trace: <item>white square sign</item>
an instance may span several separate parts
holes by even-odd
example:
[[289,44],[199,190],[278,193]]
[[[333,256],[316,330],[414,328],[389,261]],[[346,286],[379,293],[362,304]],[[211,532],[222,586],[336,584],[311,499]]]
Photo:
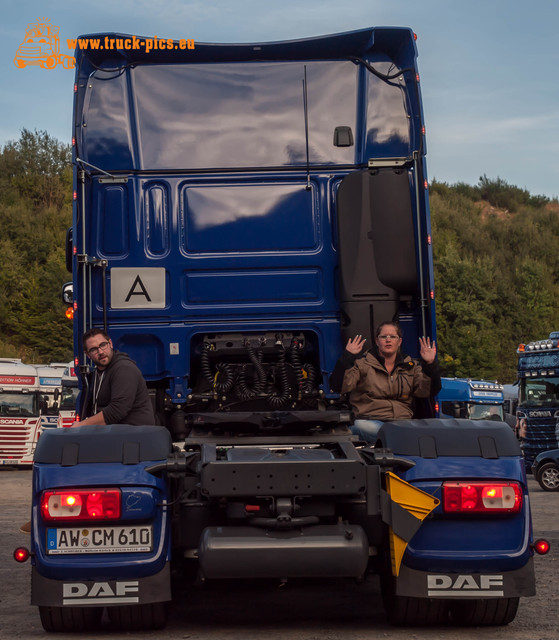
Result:
[[162,309],[166,307],[165,268],[110,268],[110,292],[112,309]]

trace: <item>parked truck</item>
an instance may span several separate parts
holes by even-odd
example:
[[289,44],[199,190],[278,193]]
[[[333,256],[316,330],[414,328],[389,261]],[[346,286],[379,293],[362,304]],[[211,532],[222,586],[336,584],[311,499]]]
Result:
[[550,332],[548,338],[519,345],[517,350],[518,358],[518,403],[517,408],[518,432],[527,467],[530,470],[537,454],[559,447],[559,371],[559,331]]
[[58,426],[59,406],[63,372],[67,365],[60,363],[51,363],[47,365],[35,365],[39,378],[40,406],[41,412],[41,430],[48,428],[55,428]]
[[476,380],[461,378],[441,378],[442,388],[438,395],[441,417],[466,418],[472,420],[493,420],[504,421],[505,417],[504,410],[504,389],[502,385],[495,381]]
[[20,359],[0,358],[0,465],[31,465],[36,444],[39,436],[41,423],[39,401],[39,384],[37,370],[32,365],[24,364]]
[[79,393],[78,378],[76,374],[75,364],[72,360],[67,365],[63,373],[61,381],[61,391],[59,404],[58,427],[63,428],[70,427],[76,419],[76,405]]
[[180,583],[194,570],[200,581],[319,578],[356,578],[379,574],[388,617],[394,624],[506,624],[515,617],[520,597],[534,594],[533,543],[525,470],[517,440],[505,424],[433,417],[433,400],[415,406],[415,420],[384,424],[375,447],[359,442],[349,429],[353,417],[346,399],[329,388],[329,377],[348,337],[360,333],[371,343],[378,322],[398,320],[404,332],[404,350],[417,358],[419,336],[435,336],[435,309],[424,131],[414,33],[408,28],[370,28],[352,32],[288,42],[222,45],[196,43],[195,50],[77,50],[74,114],[75,204],[68,249],[73,276],[63,295],[74,304],[74,337],[83,408],[89,393],[84,375],[89,369],[80,338],[91,326],[106,328],[117,349],[127,352],[140,367],[153,399],[158,425],[112,425],[51,430],[42,437],[35,456],[31,545],[33,602],[47,631],[92,631],[106,608],[113,623],[125,629],[158,628],[166,623],[166,603],[172,599],[171,570]]

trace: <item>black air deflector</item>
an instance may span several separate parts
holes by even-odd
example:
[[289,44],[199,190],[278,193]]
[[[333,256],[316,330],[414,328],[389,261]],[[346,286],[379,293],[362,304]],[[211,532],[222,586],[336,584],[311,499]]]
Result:
[[379,432],[378,437],[383,447],[391,449],[394,454],[426,458],[434,458],[447,456],[480,457],[487,459],[496,459],[500,457],[512,457],[522,455],[518,442],[512,430],[507,424],[486,420],[472,421],[464,419],[448,419],[404,420],[384,423]]
[[401,296],[413,296],[418,290],[417,258],[413,212],[408,168],[382,168],[354,172],[345,177],[340,184],[337,195],[337,210],[339,245],[340,293],[348,337],[360,333],[370,339],[373,327],[381,322],[396,319]]
[[99,425],[88,425],[80,427],[48,430],[41,435],[35,451],[34,462],[57,464],[64,466],[72,466],[85,463],[111,463],[136,464],[140,462],[166,459],[172,449],[170,434],[166,428],[159,426]]

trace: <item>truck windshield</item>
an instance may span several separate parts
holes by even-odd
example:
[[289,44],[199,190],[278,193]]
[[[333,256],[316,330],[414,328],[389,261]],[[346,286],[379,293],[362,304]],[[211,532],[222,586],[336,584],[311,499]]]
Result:
[[478,404],[468,403],[468,418],[472,420],[496,420],[504,421],[504,416],[503,407],[500,405]]
[[13,392],[4,393],[0,394],[0,415],[7,416],[33,417],[38,415],[37,398],[35,394],[25,394]]
[[521,379],[519,387],[519,406],[529,407],[550,406],[556,406],[559,402],[559,377],[546,376],[541,378],[525,378]]

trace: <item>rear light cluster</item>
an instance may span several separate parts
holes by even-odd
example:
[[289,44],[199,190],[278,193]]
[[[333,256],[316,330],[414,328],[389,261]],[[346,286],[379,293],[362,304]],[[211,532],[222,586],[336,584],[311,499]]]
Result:
[[461,482],[443,482],[443,510],[448,513],[514,513],[519,512],[522,506],[523,498],[522,491],[519,483],[513,482],[465,481]]
[[43,493],[41,501],[41,512],[44,519],[48,521],[73,520],[109,520],[119,518],[121,513],[121,492],[117,489],[99,489],[83,489],[72,491],[47,491]]

